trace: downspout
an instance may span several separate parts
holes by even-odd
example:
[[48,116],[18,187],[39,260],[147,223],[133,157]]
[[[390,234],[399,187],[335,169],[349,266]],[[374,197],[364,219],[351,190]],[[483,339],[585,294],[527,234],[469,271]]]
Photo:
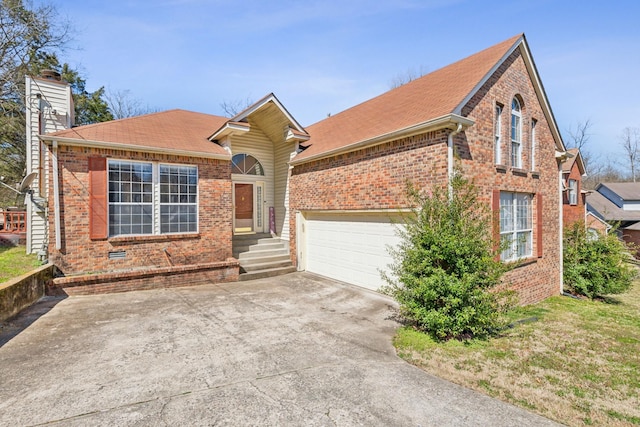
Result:
[[563,271],[564,269],[563,263],[564,247],[563,232],[564,228],[563,219],[563,194],[564,190],[562,164],[567,158],[567,152],[560,152],[556,151],[556,158],[558,161],[558,193],[559,197],[558,204],[558,211],[559,219],[558,217],[559,229],[559,247],[560,251],[559,256],[559,263],[560,269],[559,273],[560,295],[562,295],[564,291]]
[[451,198],[453,189],[452,186],[452,181],[454,170],[454,151],[453,138],[460,132],[461,132],[463,127],[461,123],[457,123],[457,128],[448,135],[447,159],[448,181],[448,187],[449,195]]
[[61,250],[61,236],[60,232],[61,228],[60,207],[59,184],[58,159],[57,152],[58,144],[55,139],[52,143],[52,160],[53,174],[54,208],[55,231],[56,241],[56,250]]

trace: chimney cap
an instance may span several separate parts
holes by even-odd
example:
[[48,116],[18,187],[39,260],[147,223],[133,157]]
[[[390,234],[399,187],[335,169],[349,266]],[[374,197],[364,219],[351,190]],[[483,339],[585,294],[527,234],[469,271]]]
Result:
[[46,69],[41,71],[40,76],[45,79],[59,81],[61,81],[61,74],[54,70]]

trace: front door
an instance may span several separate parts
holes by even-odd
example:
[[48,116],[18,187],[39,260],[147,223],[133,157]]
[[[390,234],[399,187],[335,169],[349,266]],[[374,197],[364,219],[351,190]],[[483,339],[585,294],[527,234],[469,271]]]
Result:
[[234,195],[235,209],[234,228],[235,232],[250,232],[254,231],[254,183],[234,183]]

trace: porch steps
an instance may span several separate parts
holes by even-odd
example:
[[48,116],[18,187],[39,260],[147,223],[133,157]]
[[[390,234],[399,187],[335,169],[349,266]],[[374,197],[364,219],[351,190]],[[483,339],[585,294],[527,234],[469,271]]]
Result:
[[233,255],[240,261],[240,273],[239,280],[242,281],[268,277],[272,277],[297,271],[292,264],[289,255],[288,242],[282,241],[278,238],[273,238],[268,234],[254,234],[252,235],[236,235],[233,239]]

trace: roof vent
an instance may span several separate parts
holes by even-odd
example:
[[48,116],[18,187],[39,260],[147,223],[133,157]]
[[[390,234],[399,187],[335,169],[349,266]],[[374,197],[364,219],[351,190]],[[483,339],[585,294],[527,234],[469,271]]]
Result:
[[61,81],[61,74],[54,70],[46,69],[48,70],[42,70],[40,74],[41,77],[45,79],[50,80]]

